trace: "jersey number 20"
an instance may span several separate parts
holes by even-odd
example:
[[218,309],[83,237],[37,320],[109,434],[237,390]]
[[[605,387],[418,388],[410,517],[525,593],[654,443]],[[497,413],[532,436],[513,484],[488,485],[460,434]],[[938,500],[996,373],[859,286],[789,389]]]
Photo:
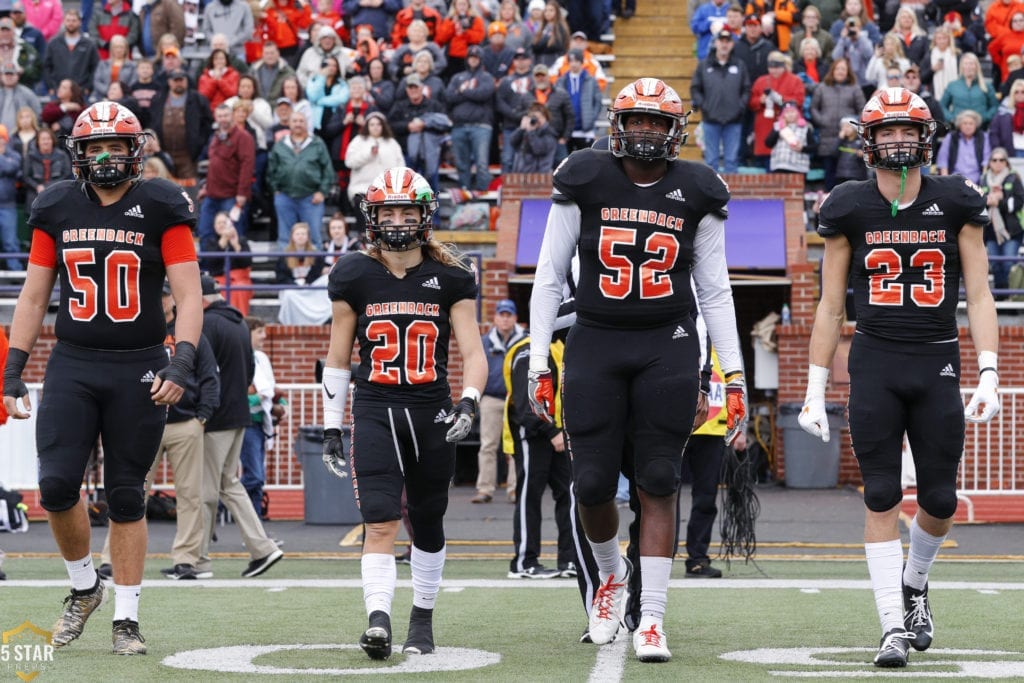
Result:
[[[102,290],[104,294],[102,304],[106,316],[115,323],[134,321],[140,314],[139,278],[141,259],[136,252],[124,250],[116,250],[109,253],[104,260]],[[83,322],[92,320],[99,310],[100,284],[92,277],[81,274],[82,266],[90,266],[96,263],[95,249],[90,248],[64,249],[63,256],[71,288],[69,311],[72,319]]]
[[910,256],[907,266],[917,269],[922,269],[925,283],[921,284],[917,283],[907,286],[897,281],[903,270],[903,263],[899,253],[892,248],[875,248],[865,256],[865,268],[872,272],[869,277],[869,301],[870,305],[889,306],[900,306],[904,304],[905,289],[909,289],[909,299],[918,306],[927,308],[940,306],[944,299],[944,265],[945,257],[940,249],[919,249]]
[[[598,251],[601,264],[613,272],[609,274],[602,274],[599,279],[600,288],[605,297],[619,300],[627,298],[634,289],[634,264],[630,257],[615,252],[617,245],[632,246],[638,241],[636,229],[602,226]],[[651,233],[644,243],[644,252],[653,256],[639,264],[639,295],[641,299],[654,299],[673,295],[673,284],[669,272],[674,266],[678,257],[679,245],[675,237],[665,233]]]
[[423,320],[414,321],[407,326],[403,340],[398,324],[388,320],[375,320],[367,326],[366,339],[374,345],[371,353],[372,365],[369,377],[370,382],[387,385],[431,383],[437,379],[435,357],[438,329],[435,323]]

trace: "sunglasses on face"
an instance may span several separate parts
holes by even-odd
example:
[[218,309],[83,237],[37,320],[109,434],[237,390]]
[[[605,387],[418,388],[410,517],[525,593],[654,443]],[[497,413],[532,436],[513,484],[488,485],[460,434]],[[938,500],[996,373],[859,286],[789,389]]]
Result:
[[1004,163],[1008,161],[1008,158],[995,157],[990,159],[991,162],[1002,162]]

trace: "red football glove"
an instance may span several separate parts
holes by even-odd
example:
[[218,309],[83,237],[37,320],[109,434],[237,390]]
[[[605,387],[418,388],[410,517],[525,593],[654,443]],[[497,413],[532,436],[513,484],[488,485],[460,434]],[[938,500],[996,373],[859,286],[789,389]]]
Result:
[[528,395],[532,411],[540,418],[549,423],[555,422],[553,417],[555,400],[551,371],[546,369],[542,371],[530,370],[528,374]]
[[725,439],[727,444],[731,444],[739,432],[745,427],[746,421],[745,390],[745,381],[742,373],[733,373],[727,377],[726,389],[727,431]]

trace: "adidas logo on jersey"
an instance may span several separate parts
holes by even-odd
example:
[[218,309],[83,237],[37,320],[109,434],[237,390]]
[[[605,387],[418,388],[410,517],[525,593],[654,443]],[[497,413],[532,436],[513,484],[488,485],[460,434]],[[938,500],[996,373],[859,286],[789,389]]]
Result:
[[681,326],[677,326],[677,327],[673,334],[672,339],[677,339],[684,338],[689,336],[685,329]]
[[138,218],[142,219],[144,216],[141,210],[141,206],[137,204],[126,211],[123,215],[130,217]]
[[437,290],[441,289],[437,276],[433,276],[427,280],[421,285],[424,287],[431,288]]
[[665,197],[671,199],[681,202],[685,202],[681,189],[677,188],[666,194]]
[[937,204],[938,203],[934,203],[922,211],[922,216],[943,216],[944,214]]
[[144,374],[140,380],[140,383],[152,383],[155,381],[156,375],[150,370]]
[[952,365],[948,363],[939,373],[941,377],[950,377],[956,379],[957,375]]
[[446,411],[442,409],[435,417],[434,422],[435,424],[439,423],[446,422],[448,418],[448,415]]

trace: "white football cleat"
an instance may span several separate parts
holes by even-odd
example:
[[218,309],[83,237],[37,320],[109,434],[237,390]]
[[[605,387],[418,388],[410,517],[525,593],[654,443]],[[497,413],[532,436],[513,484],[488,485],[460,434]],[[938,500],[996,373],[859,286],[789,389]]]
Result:
[[589,631],[592,642],[598,645],[603,645],[613,641],[621,628],[629,581],[632,571],[632,564],[627,558],[623,558],[626,570],[623,576],[619,577],[613,574],[597,589],[593,600],[589,622]]
[[633,644],[637,658],[642,662],[668,662],[671,658],[671,653],[667,646],[667,639],[659,623],[643,619],[639,628],[633,634]]

